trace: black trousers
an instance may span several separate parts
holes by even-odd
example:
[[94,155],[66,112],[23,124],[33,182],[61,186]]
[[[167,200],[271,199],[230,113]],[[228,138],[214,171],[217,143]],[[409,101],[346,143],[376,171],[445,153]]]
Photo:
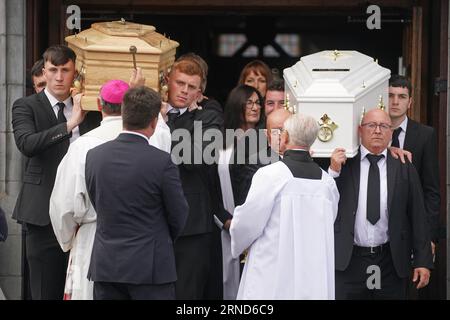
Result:
[[191,300],[204,299],[211,270],[211,248],[213,240],[212,232],[203,234],[187,236],[183,236],[177,239],[174,245],[176,262],[177,280],[175,284],[176,294],[176,299],[181,300]]
[[222,230],[215,226],[212,233],[211,252],[211,261],[210,270],[203,299],[210,300],[223,300],[223,271],[221,235]]
[[[392,261],[391,253],[388,247],[380,253],[372,254],[357,254],[353,253],[349,265],[345,271],[336,271],[335,275],[336,291],[336,299],[339,300],[405,300],[407,297],[407,286],[408,278],[399,278]],[[375,278],[377,273],[381,275],[379,283],[379,288],[373,288]]]
[[144,284],[140,285],[136,284],[119,283],[109,282],[94,282],[94,289],[93,294],[94,300],[175,300],[175,290],[174,283],[155,285]]
[[29,268],[31,295],[33,300],[63,300],[64,289],[68,259],[68,253],[63,252],[57,241],[52,227],[50,224],[46,226],[38,226],[27,223],[26,244],[26,255]]

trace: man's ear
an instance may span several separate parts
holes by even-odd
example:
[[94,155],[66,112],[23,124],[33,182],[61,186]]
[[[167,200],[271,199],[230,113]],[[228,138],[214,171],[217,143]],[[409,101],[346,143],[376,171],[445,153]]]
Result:
[[101,102],[99,97],[97,97],[97,106],[99,111],[101,112],[102,111],[102,107]]
[[268,142],[269,147],[271,144],[271,135],[269,131],[269,129],[264,129],[264,133],[267,138]]
[[408,111],[411,107],[413,102],[413,98],[411,97],[410,96],[408,105],[407,109]]
[[289,134],[287,130],[284,130],[281,135],[280,139],[283,144],[284,142],[284,145],[287,145],[289,142]]
[[156,129],[158,118],[158,116],[156,116],[150,123],[151,128],[154,130]]

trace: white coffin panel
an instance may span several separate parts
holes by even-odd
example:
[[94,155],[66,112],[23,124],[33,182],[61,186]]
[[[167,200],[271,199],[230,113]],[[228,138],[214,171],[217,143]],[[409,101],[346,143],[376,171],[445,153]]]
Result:
[[363,110],[367,111],[378,107],[381,95],[387,111],[388,95],[388,80],[390,76],[390,70],[382,67],[372,58],[356,51],[334,51],[328,50],[303,57],[294,66],[285,69],[283,74],[285,82],[286,98],[289,102],[290,107],[294,108],[296,112],[300,112],[311,115],[319,121],[325,113],[338,127],[334,130],[332,139],[326,142],[317,139],[313,145],[314,157],[329,157],[336,147],[344,147],[348,157],[353,157],[358,152],[359,140],[357,127],[360,122]]

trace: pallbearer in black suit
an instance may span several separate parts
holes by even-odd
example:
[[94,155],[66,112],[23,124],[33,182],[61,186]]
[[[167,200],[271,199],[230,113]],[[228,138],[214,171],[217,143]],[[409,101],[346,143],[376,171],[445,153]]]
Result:
[[436,131],[431,127],[419,123],[407,117],[407,113],[412,104],[412,89],[410,81],[403,76],[393,75],[389,81],[389,112],[394,130],[392,142],[392,146],[398,147],[412,152],[412,161],[419,175],[423,190],[425,206],[427,213],[433,250],[434,254],[435,243],[439,240],[439,219],[440,199],[439,176],[439,165],[437,157],[437,144]]
[[[209,129],[215,129],[220,130],[223,124],[223,119],[213,107],[189,109],[193,102],[197,100],[201,94],[201,89],[204,73],[200,65],[192,59],[182,59],[175,62],[168,77],[168,100],[167,123],[172,133],[172,155],[176,157],[180,153],[178,147],[184,145],[190,146],[190,158],[178,158],[180,174],[184,193],[189,205],[189,216],[185,227],[180,238],[175,245],[175,249],[178,279],[176,285],[177,299],[202,299],[205,295],[209,274],[211,270],[211,251],[214,222],[213,218],[217,196],[212,193],[217,191],[211,184],[211,165],[206,164],[203,160],[203,150],[211,142],[202,140],[203,132]],[[191,139],[186,143],[185,139],[180,137],[178,133],[189,132]],[[194,122],[198,123],[194,132]],[[195,137],[200,137],[196,142]]]
[[[411,264],[413,269],[413,279],[418,289],[428,284],[432,262],[430,239],[420,180],[414,167],[409,161],[405,163],[393,158],[387,148],[392,136],[391,122],[388,114],[376,108],[365,115],[359,128],[361,140],[360,152],[353,159],[346,159],[345,150],[338,148],[332,154],[329,173],[335,177],[340,196],[338,215],[335,222],[336,290],[336,299],[405,299],[408,280],[411,274]],[[411,253],[415,257],[411,263]]]
[[187,218],[188,206],[184,196],[177,166],[173,164],[169,154],[150,145],[148,140],[155,130],[161,105],[160,95],[153,90],[145,87],[131,89],[125,94],[122,106],[123,132],[114,140],[103,144],[89,151],[86,158],[86,183],[91,201],[97,213],[97,225],[88,277],[94,281],[94,299],[175,299],[175,282],[177,278],[173,244],[183,229]]
[[49,200],[53,187],[58,166],[67,151],[69,144],[82,134],[98,126],[101,120],[101,114],[97,112],[90,112],[86,114],[81,108],[80,103],[81,95],[77,95],[72,99],[70,91],[75,75],[75,63],[76,55],[69,47],[59,45],[48,48],[43,55],[44,63],[43,72],[47,83],[45,89],[39,93],[15,101],[12,110],[12,123],[16,145],[22,154],[29,158],[26,163],[26,167],[23,177],[23,184],[14,209],[13,218],[24,224],[27,230],[26,237],[26,253],[30,271],[30,282],[32,299],[63,299],[63,294],[68,255],[62,251],[56,239],[50,222],[49,211]]

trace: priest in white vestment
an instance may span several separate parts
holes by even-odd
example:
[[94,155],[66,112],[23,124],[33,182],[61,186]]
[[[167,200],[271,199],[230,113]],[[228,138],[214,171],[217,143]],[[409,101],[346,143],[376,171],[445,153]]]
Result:
[[287,119],[282,130],[281,137],[286,147],[286,151],[282,160],[258,170],[255,174],[245,203],[235,209],[230,229],[231,239],[231,252],[233,257],[237,257],[248,248],[248,255],[241,279],[237,299],[263,300],[278,299],[317,299],[322,300],[335,299],[334,264],[334,221],[337,214],[339,196],[335,181],[313,161],[308,150],[317,137],[318,128],[317,121],[309,116],[295,114]]
[[[99,127],[86,133],[71,144],[65,156],[58,167],[55,183],[50,200],[50,218],[57,239],[64,252],[70,250],[69,262],[67,272],[64,298],[75,300],[93,300],[93,282],[88,280],[87,276],[96,229],[96,213],[91,203],[86,189],[85,176],[85,162],[87,151],[105,142],[115,139],[122,130],[121,104],[124,95],[130,86],[121,80],[111,80],[102,86],[100,93],[99,108],[102,112],[103,120]],[[154,146],[166,152],[170,152],[171,140],[170,130],[160,114],[155,132],[149,142]]]

